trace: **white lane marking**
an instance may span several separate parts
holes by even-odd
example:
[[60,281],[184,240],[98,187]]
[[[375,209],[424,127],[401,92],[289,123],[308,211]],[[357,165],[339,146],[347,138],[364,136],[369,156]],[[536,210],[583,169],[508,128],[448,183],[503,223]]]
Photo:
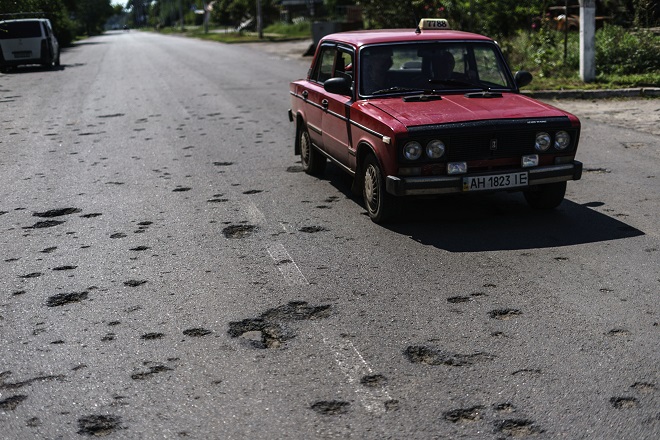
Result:
[[364,407],[369,411],[379,414],[386,412],[386,403],[393,400],[384,387],[380,386],[372,388],[367,388],[360,380],[366,376],[373,375],[373,371],[351,341],[347,339],[333,340],[323,336],[323,341],[332,348],[335,355],[336,362],[342,371],[346,376],[349,384],[353,386]]
[[277,267],[284,277],[288,285],[292,286],[297,285],[308,285],[309,283],[297,265],[293,260],[287,251],[281,243],[275,243],[267,248],[268,253],[274,261]]
[[[351,341],[347,339],[332,339],[325,334],[318,323],[312,323],[316,330],[321,336],[325,345],[329,346],[334,354],[335,360],[340,369],[345,375],[349,384],[354,390],[362,404],[368,411],[380,414],[386,412],[386,403],[393,400],[383,386],[368,388],[360,382],[366,376],[373,375],[373,371],[369,365]],[[308,281],[286,249],[281,243],[275,242],[267,248],[269,254],[284,277],[288,285],[309,285]]]

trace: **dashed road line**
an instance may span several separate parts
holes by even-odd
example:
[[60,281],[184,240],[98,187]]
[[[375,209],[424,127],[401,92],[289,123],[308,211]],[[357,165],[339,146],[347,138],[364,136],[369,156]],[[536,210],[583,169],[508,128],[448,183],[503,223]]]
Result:
[[[368,411],[380,414],[386,412],[386,404],[393,400],[384,387],[367,388],[361,382],[362,378],[373,374],[372,369],[351,341],[347,339],[335,339],[330,337],[321,329],[319,324],[314,324],[315,329],[321,336],[325,345],[329,346],[334,354],[335,360],[340,369],[346,377],[348,382],[353,388],[362,404]],[[285,247],[281,243],[275,242],[266,249],[289,286],[300,286],[309,285],[308,281]]]

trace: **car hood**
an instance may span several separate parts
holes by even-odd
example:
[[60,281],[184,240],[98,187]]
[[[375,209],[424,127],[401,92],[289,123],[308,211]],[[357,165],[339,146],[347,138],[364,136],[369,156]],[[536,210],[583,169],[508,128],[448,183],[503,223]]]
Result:
[[520,94],[510,93],[503,93],[501,97],[474,97],[470,98],[463,95],[442,95],[442,99],[423,101],[405,101],[401,98],[371,99],[369,104],[388,114],[407,127],[438,124],[499,119],[534,118],[540,118],[570,116],[569,114],[556,108]]

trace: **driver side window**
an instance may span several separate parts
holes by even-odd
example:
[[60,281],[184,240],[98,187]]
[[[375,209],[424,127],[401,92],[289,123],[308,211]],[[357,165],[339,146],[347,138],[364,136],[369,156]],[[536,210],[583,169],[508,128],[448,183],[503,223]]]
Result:
[[310,79],[319,83],[322,84],[328,79],[332,77],[336,51],[336,47],[323,47],[322,46],[318,64],[315,67],[315,69]]

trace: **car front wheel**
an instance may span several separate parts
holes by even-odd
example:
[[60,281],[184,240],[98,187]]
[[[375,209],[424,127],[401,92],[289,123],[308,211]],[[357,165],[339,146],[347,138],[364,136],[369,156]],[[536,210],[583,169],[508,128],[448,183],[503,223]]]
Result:
[[534,209],[547,210],[553,209],[560,205],[564,198],[567,184],[564,182],[553,183],[540,185],[524,192],[524,196],[528,204]]
[[393,219],[396,213],[396,202],[391,194],[387,193],[385,186],[385,178],[376,157],[370,154],[364,162],[362,179],[363,185],[363,198],[369,217],[376,223],[382,223]]
[[321,175],[325,169],[327,161],[325,157],[313,147],[307,128],[304,125],[300,127],[298,134],[298,140],[300,149],[302,166],[304,172],[310,175]]

